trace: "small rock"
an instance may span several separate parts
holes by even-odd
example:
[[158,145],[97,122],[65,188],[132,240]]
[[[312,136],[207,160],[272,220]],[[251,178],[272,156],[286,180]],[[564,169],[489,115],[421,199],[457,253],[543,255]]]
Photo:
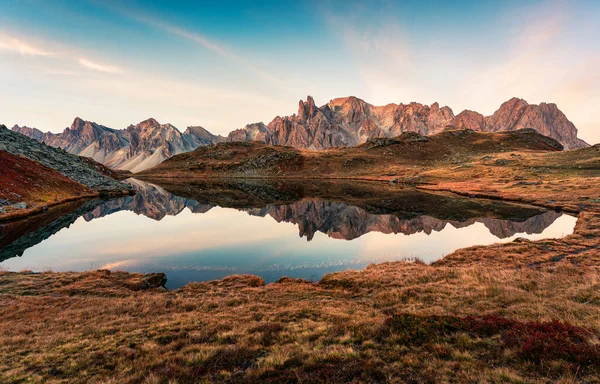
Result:
[[28,207],[27,203],[23,202],[19,202],[21,203],[14,204],[13,207],[17,209],[26,209]]
[[0,214],[6,213],[5,212],[4,208],[0,206]]
[[520,238],[516,238],[513,242],[520,243],[529,243],[532,241],[530,240],[525,238],[519,237]]
[[389,183],[398,183],[399,181],[399,179],[397,178],[393,178],[389,180]]
[[502,166],[507,165],[511,162],[510,161],[505,159],[499,159],[495,161],[495,164],[498,165]]
[[0,199],[0,206],[3,206],[10,205],[10,202],[6,199]]
[[144,275],[141,281],[142,289],[148,289],[153,288],[164,287],[167,281],[167,276],[163,273],[152,273]]

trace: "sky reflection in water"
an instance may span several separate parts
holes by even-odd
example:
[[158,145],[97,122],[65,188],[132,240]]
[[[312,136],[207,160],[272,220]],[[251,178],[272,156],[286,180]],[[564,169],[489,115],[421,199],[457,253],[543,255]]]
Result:
[[270,283],[283,275],[317,280],[325,273],[348,269],[360,269],[371,263],[407,259],[417,257],[427,262],[434,261],[459,248],[511,241],[518,237],[531,239],[556,238],[572,233],[577,218],[554,212],[546,212],[518,222],[496,219],[479,218],[461,222],[443,221],[426,215],[408,219],[391,215],[371,214],[360,208],[343,203],[311,198],[288,204],[267,206],[242,210],[203,204],[171,194],[159,187],[137,181],[132,181],[140,191],[136,196],[106,202],[48,238],[25,250],[21,257],[11,257],[0,263],[0,268],[17,271],[27,269],[33,270],[78,271],[103,268],[140,272],[166,272],[169,280],[168,287],[175,288],[191,281],[206,281],[237,273],[257,274]]

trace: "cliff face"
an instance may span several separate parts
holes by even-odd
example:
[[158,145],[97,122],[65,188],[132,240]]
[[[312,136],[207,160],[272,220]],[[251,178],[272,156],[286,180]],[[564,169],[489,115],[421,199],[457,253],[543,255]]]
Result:
[[128,127],[123,130],[116,130],[88,121],[76,118],[70,128],[66,128],[62,134],[44,133],[35,128],[14,126],[13,131],[18,132],[53,147],[59,147],[71,153],[91,158],[112,168],[137,172],[156,165],[176,154],[193,150],[199,146],[212,144],[224,141],[222,137],[213,135],[201,127],[190,127],[183,133],[170,124],[161,124],[152,118]]
[[355,146],[373,138],[394,137],[404,132],[414,132],[423,135],[433,135],[452,128],[464,128],[487,132],[512,131],[525,128],[532,128],[542,134],[558,140],[566,149],[574,149],[588,146],[585,142],[577,138],[577,129],[554,104],[532,105],[521,99],[514,98],[506,102],[491,116],[485,117],[477,112],[466,110],[455,116],[452,110],[447,106],[441,107],[436,102],[429,106],[418,103],[402,104],[389,104],[385,106],[375,106],[355,97],[348,97],[335,99],[318,108],[313,98],[308,96],[306,102],[300,101],[297,115],[277,117],[266,126],[262,123],[250,124],[229,134],[227,141],[243,141],[258,140],[273,145],[283,145],[311,149],[325,149],[333,147]]
[[486,129],[490,131],[496,131],[515,130],[525,128],[532,128],[544,135],[555,139],[562,143],[566,149],[571,149],[582,148],[588,146],[585,142],[577,137],[577,130],[573,123],[569,121],[562,111],[553,103],[542,103],[538,105],[528,104],[525,100],[514,98],[502,104],[502,105],[493,115],[486,118]]

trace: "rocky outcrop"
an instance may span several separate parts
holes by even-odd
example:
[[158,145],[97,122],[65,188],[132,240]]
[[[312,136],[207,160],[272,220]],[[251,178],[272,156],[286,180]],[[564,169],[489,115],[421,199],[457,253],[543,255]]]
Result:
[[493,131],[497,131],[516,130],[524,128],[532,128],[544,135],[555,139],[561,143],[567,149],[583,148],[589,145],[577,137],[577,130],[574,125],[554,103],[528,104],[524,99],[513,98],[503,104],[493,115],[486,118],[486,130]]
[[61,148],[70,153],[91,158],[111,168],[137,172],[154,166],[176,154],[190,151],[202,145],[209,145],[224,141],[223,137],[213,135],[200,126],[190,127],[183,133],[170,124],[162,124],[151,118],[122,130],[117,130],[100,125],[96,123],[76,118],[70,128],[66,128],[61,134],[44,133],[35,128],[13,126],[13,131],[18,132],[53,147]]
[[485,118],[482,114],[469,110],[465,110],[452,119],[446,129],[470,129],[474,131],[486,131],[486,123]]
[[95,190],[121,190],[128,189],[129,187],[112,178],[105,176],[97,170],[84,158],[76,155],[71,154],[62,149],[54,148],[39,142],[19,133],[11,131],[3,127],[0,127],[0,151],[4,151],[10,154],[27,158],[57,171],[67,177],[75,181]]
[[512,99],[505,103],[491,116],[485,117],[477,112],[466,110],[455,116],[452,110],[447,106],[441,107],[436,102],[429,106],[414,102],[409,104],[389,104],[385,106],[375,106],[355,97],[337,98],[318,108],[312,97],[308,96],[306,101],[300,101],[297,114],[285,117],[276,117],[267,125],[260,123],[251,124],[230,133],[227,141],[243,141],[258,140],[273,145],[285,145],[298,148],[321,149],[358,145],[374,138],[394,137],[406,132],[413,132],[423,135],[433,135],[448,129],[470,129],[476,131],[512,131],[531,127],[543,135],[556,139],[568,150],[588,146],[585,142],[577,138],[577,129],[555,105],[543,103],[534,105],[520,99]]
[[204,145],[210,145],[225,141],[227,139],[225,137],[218,135],[214,135],[204,128],[200,126],[189,126],[183,134],[184,137],[188,137],[192,142],[194,146],[198,147]]

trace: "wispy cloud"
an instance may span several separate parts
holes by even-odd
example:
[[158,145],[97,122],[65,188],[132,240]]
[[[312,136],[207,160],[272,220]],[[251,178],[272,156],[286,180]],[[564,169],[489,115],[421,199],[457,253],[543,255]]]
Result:
[[[249,71],[263,78],[268,80],[277,85],[284,86],[285,83],[279,78],[273,75],[261,67],[251,63],[253,60],[242,56],[221,44],[197,32],[191,31],[151,17],[138,12],[134,12],[125,8],[108,7],[118,13],[138,22],[145,24],[153,28],[162,30],[168,33],[184,38],[197,44],[228,60],[237,64],[244,69]],[[107,6],[105,3],[98,3],[96,4]]]
[[119,67],[110,65],[102,64],[92,61],[86,58],[79,58],[78,62],[83,66],[89,69],[101,72],[115,74],[123,73],[124,71]]
[[0,51],[7,51],[15,53],[25,56],[50,56],[55,54],[55,53],[36,47],[31,44],[19,39],[0,35]]

